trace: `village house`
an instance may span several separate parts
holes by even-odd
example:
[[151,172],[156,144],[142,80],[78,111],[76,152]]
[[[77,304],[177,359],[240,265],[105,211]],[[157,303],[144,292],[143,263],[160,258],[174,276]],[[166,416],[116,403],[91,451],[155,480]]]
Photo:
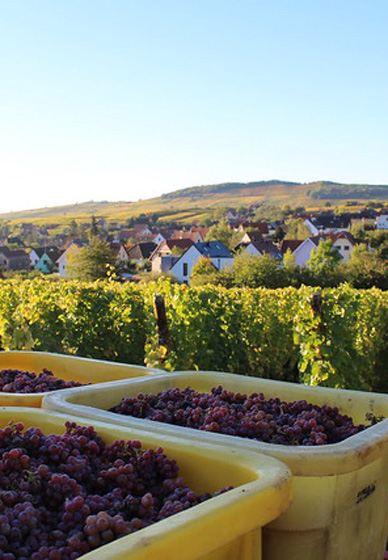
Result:
[[117,238],[120,241],[127,244],[129,240],[134,240],[140,242],[149,241],[152,234],[152,232],[147,224],[136,224],[133,228],[129,229],[123,229],[118,233]]
[[318,243],[313,238],[308,238],[304,240],[283,240],[280,249],[283,257],[288,250],[290,250],[295,259],[295,265],[302,267],[306,265],[310,258],[312,249],[316,250]]
[[187,231],[185,230],[176,230],[174,231],[171,239],[190,239],[193,243],[197,243],[205,241],[204,240],[201,233],[198,228],[193,231],[191,229]]
[[201,257],[208,258],[218,271],[219,270],[232,266],[233,262],[233,254],[219,241],[209,241],[196,243],[189,247],[177,261],[171,266],[170,273],[177,277],[179,281],[188,283],[191,275],[193,266],[196,264]]
[[343,262],[347,262],[351,256],[353,248],[357,245],[365,242],[355,239],[354,237],[350,232],[346,231],[332,233],[311,237],[304,240],[283,240],[281,246],[281,252],[284,256],[288,248],[294,256],[296,265],[301,266],[305,266],[310,259],[312,249],[316,250],[320,242],[328,239],[332,242],[333,246],[338,252]]
[[150,260],[152,264],[152,271],[159,273],[168,271],[175,262],[179,259],[180,255],[186,251],[194,242],[190,239],[170,239],[162,242],[158,245],[150,256]]
[[31,255],[32,251],[38,257],[38,261],[33,265],[33,268],[40,271],[45,274],[53,273],[57,268],[57,262],[62,252],[57,247],[53,246],[48,246],[43,248],[32,249],[30,253],[30,262],[32,262]]
[[69,257],[70,257],[80,251],[84,246],[88,244],[88,242],[84,240],[74,240],[60,256],[57,260],[56,263],[58,267],[59,277],[68,277],[68,267]]
[[334,233],[342,231],[346,231],[349,229],[351,218],[349,214],[345,215],[337,215],[331,213],[327,214],[322,214],[308,218],[303,222],[308,228],[312,236],[316,236],[321,234],[330,233]]
[[327,235],[326,237],[332,241],[333,247],[337,249],[340,255],[343,262],[347,262],[350,258],[354,247],[359,244],[365,244],[365,242],[360,240],[355,239],[353,235],[347,231]]
[[236,212],[232,210],[229,210],[225,215],[226,220],[227,220],[230,225],[234,224],[238,221],[239,217],[239,214]]
[[238,246],[243,245],[247,245],[250,243],[263,241],[263,236],[261,232],[259,230],[251,231],[244,232],[244,230],[242,230],[242,236],[240,239]]
[[191,229],[192,232],[196,232],[200,233],[201,236],[204,241],[210,230],[210,227],[204,226],[193,226]]
[[130,263],[136,264],[140,266],[144,264],[144,261],[148,260],[150,256],[157,246],[154,242],[141,242],[136,244],[127,250],[128,255]]
[[38,263],[41,257],[42,256],[38,254],[37,249],[33,248],[29,251],[30,268],[33,269],[35,269],[36,264]]
[[376,217],[376,229],[379,229],[388,230],[388,215],[384,214],[382,214]]
[[12,250],[5,246],[0,246],[0,271],[5,271],[30,270],[30,262],[29,255],[25,251],[20,249],[16,250]]
[[110,243],[110,248],[115,258],[117,264],[122,267],[126,267],[129,263],[130,260],[128,252],[129,248],[122,243]]
[[277,248],[275,244],[268,240],[261,240],[256,241],[252,241],[248,243],[242,244],[236,247],[237,251],[239,248],[244,253],[250,254],[254,256],[258,256],[269,255],[270,257],[279,261],[282,261],[283,257],[281,251]]

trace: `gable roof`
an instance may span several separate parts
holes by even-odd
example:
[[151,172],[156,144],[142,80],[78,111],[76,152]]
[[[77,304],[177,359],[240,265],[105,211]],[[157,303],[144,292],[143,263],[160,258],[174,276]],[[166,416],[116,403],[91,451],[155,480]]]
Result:
[[229,249],[228,249],[219,241],[210,241],[208,242],[199,242],[194,244],[195,248],[203,255],[208,258],[233,258],[233,256]]
[[0,249],[0,253],[1,253],[8,259],[19,258],[26,257],[29,261],[29,255],[23,250],[12,250],[10,249],[6,246],[1,246]]
[[198,236],[202,237],[201,233],[198,231],[175,230],[173,234],[171,239],[189,239],[193,241],[194,243],[197,242]]
[[35,252],[39,258],[42,258],[45,253],[50,259],[51,259],[53,263],[58,259],[62,252],[63,251],[59,250],[56,246],[49,246],[45,247],[34,248]]
[[159,243],[149,257],[151,261],[157,254],[160,251],[164,248],[168,248],[171,252],[174,248],[178,248],[184,250],[188,249],[188,248],[195,243],[190,239],[184,238],[186,239],[171,239],[165,240]]
[[310,222],[318,228],[318,229],[323,228],[333,229],[348,228],[351,220],[349,215],[337,215],[329,213],[324,215],[323,213],[316,216],[310,217]]
[[156,248],[157,244],[150,242],[141,242],[128,249],[127,251],[129,258],[138,260],[143,259],[148,259],[155,248]]
[[203,239],[205,239],[205,238],[209,232],[210,228],[211,227],[203,226],[195,226],[191,228],[191,231],[194,232],[200,233]]
[[303,240],[283,240],[281,244],[281,248],[280,249],[282,254],[284,255],[288,249],[293,253],[303,242]]
[[256,242],[260,242],[264,240],[263,239],[262,234],[260,230],[257,230],[253,231],[248,231],[243,233],[243,237],[247,235],[252,243]]
[[260,241],[253,241],[249,244],[253,245],[262,255],[263,253],[267,254],[273,258],[280,259],[281,261],[282,257],[282,254],[280,250],[270,241],[264,240]]
[[117,257],[120,252],[125,251],[125,252],[128,256],[128,249],[124,243],[120,242],[111,242],[109,245],[111,250],[113,254]]
[[350,232],[346,231],[341,231],[343,232],[332,233],[328,234],[327,237],[332,240],[333,243],[339,239],[346,239],[351,243],[354,245],[358,242],[356,240],[354,237]]

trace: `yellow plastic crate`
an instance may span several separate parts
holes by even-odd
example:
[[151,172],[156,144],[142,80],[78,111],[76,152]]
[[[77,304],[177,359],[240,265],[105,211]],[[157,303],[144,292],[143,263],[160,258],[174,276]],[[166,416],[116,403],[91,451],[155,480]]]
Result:
[[[41,372],[43,368],[51,370],[56,377],[66,380],[71,380],[86,383],[98,383],[162,373],[162,370],[147,368],[142,366],[111,362],[45,352],[15,351],[0,352],[0,370],[7,369],[17,369],[37,373]],[[0,406],[17,406],[40,407],[42,399],[46,393],[25,394],[7,393],[0,392]]]
[[248,451],[259,451],[281,460],[290,467],[294,476],[295,498],[291,508],[264,530],[264,558],[275,560],[381,560],[388,533],[388,419],[340,443],[314,447],[296,447],[264,443],[248,439],[202,431],[115,414],[107,411],[124,397],[144,393],[155,393],[168,388],[189,386],[199,391],[208,392],[213,386],[222,385],[228,390],[247,393],[262,392],[268,397],[278,397],[287,401],[304,400],[320,405],[337,406],[341,412],[351,416],[357,424],[365,422],[367,413],[388,417],[388,395],[313,387],[237,375],[211,372],[177,372],[172,374],[70,390],[44,398],[43,406],[121,425],[149,429],[156,433],[182,437],[193,442],[203,441],[222,444],[241,453]]
[[176,438],[139,429],[114,426],[45,410],[20,407],[0,408],[0,427],[4,427],[10,420],[24,423],[25,427],[38,427],[45,433],[64,433],[64,422],[70,420],[86,426],[92,424],[107,443],[117,439],[140,440],[145,448],[162,446],[167,455],[176,459],[180,468],[180,476],[184,477],[190,487],[197,493],[214,492],[228,485],[233,485],[234,489],[196,506],[82,556],[86,560],[200,560],[261,560],[261,528],[287,508],[291,499],[291,478],[289,469],[277,460],[247,451],[241,455],[234,450],[204,442],[186,442]]

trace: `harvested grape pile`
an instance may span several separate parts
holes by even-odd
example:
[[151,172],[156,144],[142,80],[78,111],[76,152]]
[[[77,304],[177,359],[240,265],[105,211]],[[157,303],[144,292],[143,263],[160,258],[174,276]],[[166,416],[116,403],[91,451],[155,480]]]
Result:
[[82,383],[75,381],[66,381],[55,377],[53,373],[47,369],[43,368],[41,373],[37,374],[31,372],[23,371],[16,369],[4,369],[0,371],[0,392],[13,393],[35,393],[52,391],[56,390],[82,386]]
[[337,443],[365,429],[368,426],[360,425],[356,426],[350,417],[339,414],[338,409],[326,405],[322,406],[313,405],[304,401],[284,402],[277,398],[266,399],[263,394],[246,395],[225,390],[221,385],[207,393],[199,393],[190,388],[182,390],[177,388],[165,390],[157,394],[139,394],[135,397],[123,398],[120,404],[109,410],[116,413],[208,431],[254,439],[265,442],[288,445],[299,445],[310,446]]
[[105,444],[92,427],[82,427],[67,422],[65,435],[44,435],[38,428],[29,428],[23,433],[23,425],[19,423],[0,429],[0,560],[73,560],[98,547],[211,498],[210,494],[197,495],[187,487],[182,479],[177,477],[178,467],[175,461],[166,456],[161,448],[142,450],[139,441],[116,441],[111,444]]

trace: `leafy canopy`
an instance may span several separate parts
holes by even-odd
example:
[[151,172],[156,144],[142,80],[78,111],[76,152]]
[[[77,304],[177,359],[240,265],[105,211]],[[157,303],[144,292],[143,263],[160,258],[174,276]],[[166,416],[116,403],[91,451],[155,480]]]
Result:
[[96,237],[91,237],[90,241],[88,245],[70,254],[68,264],[68,273],[71,278],[86,281],[92,281],[100,279],[109,278],[115,270],[115,258],[110,248],[108,243]]

